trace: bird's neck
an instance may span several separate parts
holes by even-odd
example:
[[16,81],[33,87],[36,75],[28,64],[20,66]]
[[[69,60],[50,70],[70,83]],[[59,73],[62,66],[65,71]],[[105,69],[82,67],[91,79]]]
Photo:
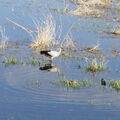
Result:
[[58,52],[59,56],[61,52],[61,47]]

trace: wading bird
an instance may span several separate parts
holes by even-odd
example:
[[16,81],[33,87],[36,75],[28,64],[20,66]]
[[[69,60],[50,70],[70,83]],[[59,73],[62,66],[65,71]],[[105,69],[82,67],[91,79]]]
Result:
[[42,54],[50,58],[50,62],[51,64],[54,58],[59,56],[60,55],[62,50],[63,50],[65,49],[61,47],[61,48],[58,49],[58,51],[48,50],[40,51],[40,54]]

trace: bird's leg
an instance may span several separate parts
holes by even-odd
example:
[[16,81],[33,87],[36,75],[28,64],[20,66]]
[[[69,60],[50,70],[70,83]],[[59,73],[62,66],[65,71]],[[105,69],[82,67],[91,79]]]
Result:
[[52,64],[52,59],[50,59],[50,64]]

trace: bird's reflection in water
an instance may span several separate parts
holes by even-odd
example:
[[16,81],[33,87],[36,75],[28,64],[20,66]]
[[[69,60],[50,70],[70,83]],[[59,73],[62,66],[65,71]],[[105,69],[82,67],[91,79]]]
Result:
[[40,69],[40,70],[44,71],[53,72],[57,72],[59,76],[60,74],[60,70],[58,66],[54,66],[53,64],[46,64],[38,69]]

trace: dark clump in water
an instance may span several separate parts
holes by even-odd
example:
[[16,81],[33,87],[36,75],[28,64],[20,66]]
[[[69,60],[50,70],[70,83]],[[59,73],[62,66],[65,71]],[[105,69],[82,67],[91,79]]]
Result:
[[101,78],[101,85],[106,86],[106,80],[103,78]]

